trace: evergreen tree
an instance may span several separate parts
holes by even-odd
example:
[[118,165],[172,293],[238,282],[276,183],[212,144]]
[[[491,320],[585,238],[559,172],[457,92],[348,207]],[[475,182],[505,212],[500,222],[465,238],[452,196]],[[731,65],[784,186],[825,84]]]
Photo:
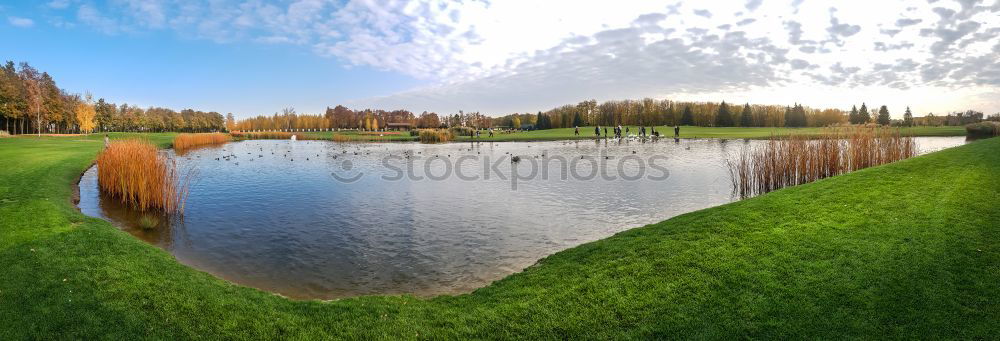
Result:
[[573,118],[573,126],[575,127],[584,126],[585,124],[583,121],[582,117],[579,112],[576,112]]
[[749,127],[753,125],[752,110],[747,102],[744,107],[740,117],[740,127]]
[[537,115],[536,124],[536,129],[553,129],[552,119],[547,114],[543,114],[540,110]]
[[882,105],[879,110],[877,118],[877,123],[880,125],[889,125],[891,122],[891,118],[888,110],[886,106]]
[[907,105],[904,115],[904,126],[908,127],[913,126],[913,116],[911,111],[909,107]]
[[784,127],[795,127],[795,118],[792,112],[791,108],[786,106],[784,113]]
[[866,124],[870,122],[871,122],[871,117],[869,113],[865,103],[863,103],[862,106],[859,111],[858,116],[858,124]]
[[681,119],[680,125],[694,125],[693,113],[692,112],[690,106],[685,106]]
[[715,126],[720,127],[731,127],[734,123],[731,114],[729,110],[729,106],[723,101],[720,105],[717,113],[715,122]]
[[804,127],[808,126],[807,117],[803,105],[797,104],[794,109],[796,118],[797,127]]
[[859,122],[859,118],[858,120],[859,113],[857,108],[856,105],[853,105],[849,115],[849,123],[852,124],[858,124]]
[[675,123],[675,118],[674,105],[669,105],[663,114],[663,123],[666,125],[674,125]]
[[803,127],[807,126],[807,120],[804,108],[802,105],[796,103],[791,107],[786,107],[784,115],[785,122],[784,127]]

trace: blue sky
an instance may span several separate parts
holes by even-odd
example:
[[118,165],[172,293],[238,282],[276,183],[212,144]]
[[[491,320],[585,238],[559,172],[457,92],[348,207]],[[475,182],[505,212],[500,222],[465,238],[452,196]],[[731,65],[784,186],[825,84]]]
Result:
[[171,31],[143,31],[110,35],[88,27],[60,28],[45,22],[45,17],[54,12],[42,9],[46,4],[28,1],[3,4],[3,15],[31,19],[34,23],[29,27],[16,27],[5,20],[0,27],[0,36],[4,42],[2,56],[3,60],[25,61],[55,77],[58,85],[68,91],[80,93],[87,91],[114,102],[175,108],[190,108],[228,112],[244,116],[273,113],[290,106],[306,112],[316,112],[354,98],[365,98],[404,90],[420,85],[421,81],[397,72],[378,71],[366,66],[345,66],[333,58],[320,56],[308,50],[281,45],[238,41],[221,43],[209,40],[181,36]]
[[27,62],[53,75],[61,87],[78,94],[87,91],[118,103],[231,112],[241,117],[272,113],[289,106],[308,114],[342,103],[353,108],[404,109],[445,113],[480,111],[490,115],[537,111],[590,99],[661,98],[777,104],[805,103],[810,106],[848,109],[852,104],[887,105],[896,117],[909,105],[917,115],[969,109],[1000,113],[1000,11],[1000,0],[870,1],[766,0],[730,1],[663,1],[631,0],[581,2],[569,0],[530,1],[330,0],[45,0],[0,3],[0,58]]

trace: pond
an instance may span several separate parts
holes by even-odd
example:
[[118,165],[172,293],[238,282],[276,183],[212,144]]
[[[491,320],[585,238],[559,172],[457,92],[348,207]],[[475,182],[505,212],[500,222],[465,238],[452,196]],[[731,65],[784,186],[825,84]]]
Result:
[[[111,221],[124,230],[173,254],[179,262],[233,282],[298,299],[330,299],[369,294],[412,294],[420,296],[467,293],[523,269],[552,253],[613,235],[618,232],[735,200],[725,164],[726,154],[762,141],[698,139],[674,141],[668,138],[657,142],[626,142],[586,141],[422,144],[412,143],[371,143],[353,144],[322,141],[254,140],[195,150],[180,156],[165,150],[182,169],[197,169],[197,179],[190,186],[183,217],[151,220],[100,194],[94,166],[84,174],[80,183],[80,208],[83,213]],[[921,153],[963,144],[965,137],[917,137]],[[139,226],[157,224],[150,230]],[[512,164],[511,155],[521,158]]]

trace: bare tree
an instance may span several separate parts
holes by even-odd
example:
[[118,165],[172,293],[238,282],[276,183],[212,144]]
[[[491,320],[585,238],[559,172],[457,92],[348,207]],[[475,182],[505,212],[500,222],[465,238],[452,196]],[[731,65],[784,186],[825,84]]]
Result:
[[292,107],[287,107],[283,109],[282,108],[282,113],[285,119],[286,125],[286,130],[290,132],[291,126],[291,116],[296,114],[295,109]]

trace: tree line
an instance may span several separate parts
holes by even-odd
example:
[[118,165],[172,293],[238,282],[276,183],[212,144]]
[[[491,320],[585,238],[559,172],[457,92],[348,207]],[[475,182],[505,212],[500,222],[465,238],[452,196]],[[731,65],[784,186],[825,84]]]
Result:
[[151,107],[145,109],[125,103],[118,105],[108,102],[102,98],[95,101],[90,94],[71,94],[60,88],[48,73],[39,71],[27,63],[23,62],[16,65],[13,61],[7,61],[0,71],[0,129],[13,134],[54,133],[79,133],[113,131],[148,132],[179,131],[197,132],[225,130],[223,115],[216,112],[206,112],[187,109],[178,112],[167,108]]
[[[407,110],[351,109],[341,105],[326,108],[324,114],[300,114],[290,107],[276,113],[237,120],[231,112],[224,117],[216,112],[206,112],[189,109],[178,111],[158,107],[142,108],[125,103],[118,105],[99,99],[94,101],[91,95],[70,94],[59,88],[48,73],[39,71],[27,64],[8,61],[0,71],[0,129],[16,134],[41,132],[48,133],[63,133],[105,131],[159,132],[168,131],[201,132],[205,131],[264,130],[343,129],[380,130],[394,123],[406,123],[413,128],[464,127],[530,129],[568,128],[577,126],[656,125],[683,125],[729,127],[820,127],[839,124],[922,125],[963,125],[984,120],[984,113],[970,110],[939,116],[932,114],[915,118],[907,106],[903,120],[893,120],[886,105],[870,110],[864,102],[859,109],[856,105],[848,112],[838,109],[815,109],[797,103],[791,106],[751,104],[734,105],[726,102],[697,102],[647,98],[636,100],[583,101],[533,113],[515,113],[497,117],[490,117],[479,112],[444,114],[424,111],[419,115]],[[1000,120],[999,114],[985,118]]]
[[824,126],[847,122],[846,116],[842,111],[834,109],[816,110],[797,104],[791,107],[746,104],[734,107],[724,102],[679,102],[668,100],[656,100],[647,98],[642,100],[607,101],[599,104],[593,100],[574,105],[566,105],[535,114],[529,113],[516,113],[498,117],[490,117],[478,112],[467,113],[463,111],[450,115],[442,115],[426,111],[418,115],[406,110],[353,110],[341,105],[326,109],[324,115],[302,115],[289,108],[277,113],[238,120],[231,119],[226,126],[233,130],[329,129],[353,129],[370,130],[378,127],[385,128],[390,123],[406,123],[415,128],[431,128],[461,126],[484,128],[545,129],[595,125],[674,125],[780,127]]
[[487,128],[495,126],[498,118],[492,118],[478,112],[466,113],[462,111],[452,115],[440,115],[434,112],[425,111],[418,115],[410,111],[401,109],[392,111],[376,109],[353,110],[341,105],[331,108],[327,107],[323,115],[297,114],[294,108],[285,108],[281,112],[270,115],[260,115],[244,119],[238,119],[228,116],[226,126],[231,130],[243,130],[247,131],[260,130],[345,129],[374,130],[388,127],[390,123],[406,123],[412,128],[442,128],[456,126],[463,126]]

